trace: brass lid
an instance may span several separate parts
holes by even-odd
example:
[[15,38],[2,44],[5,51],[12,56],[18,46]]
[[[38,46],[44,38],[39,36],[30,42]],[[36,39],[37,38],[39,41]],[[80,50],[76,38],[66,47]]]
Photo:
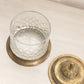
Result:
[[79,58],[72,55],[62,55],[54,59],[50,65],[49,70],[49,77],[52,84],[84,84],[84,62],[80,59]]

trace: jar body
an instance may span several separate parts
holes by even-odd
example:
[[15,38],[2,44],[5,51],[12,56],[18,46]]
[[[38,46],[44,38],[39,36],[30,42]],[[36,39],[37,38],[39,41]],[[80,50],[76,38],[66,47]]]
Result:
[[29,11],[31,12],[24,12],[16,16],[16,18],[12,21],[10,31],[10,47],[12,51],[17,57],[27,60],[33,60],[41,58],[46,52],[48,47],[49,42],[50,26],[49,22],[48,21],[44,16],[39,13],[34,11]]

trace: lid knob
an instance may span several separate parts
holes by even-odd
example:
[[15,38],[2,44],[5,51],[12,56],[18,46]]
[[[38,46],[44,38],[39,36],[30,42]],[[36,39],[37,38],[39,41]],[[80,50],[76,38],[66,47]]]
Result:
[[79,69],[80,69],[78,65],[75,63],[71,61],[66,61],[62,63],[61,66],[61,71],[64,76],[70,79],[74,79],[76,76],[77,78],[77,76],[79,73]]

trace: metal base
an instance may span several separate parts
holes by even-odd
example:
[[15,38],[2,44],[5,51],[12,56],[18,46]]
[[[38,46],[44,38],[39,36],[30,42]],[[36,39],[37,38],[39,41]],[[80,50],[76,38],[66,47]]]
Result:
[[46,54],[41,57],[41,58],[34,60],[25,60],[18,57],[13,53],[10,47],[10,38],[9,36],[6,44],[6,46],[7,52],[10,58],[15,62],[21,65],[26,66],[34,66],[40,64],[46,60],[49,56],[51,49],[51,42],[49,40],[49,44],[47,52],[45,53]]

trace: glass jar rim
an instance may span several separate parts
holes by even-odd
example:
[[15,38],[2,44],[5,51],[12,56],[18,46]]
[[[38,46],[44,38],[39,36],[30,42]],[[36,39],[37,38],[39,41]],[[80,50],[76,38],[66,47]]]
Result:
[[[44,38],[43,42],[42,40],[41,43],[36,43],[31,45],[38,45],[47,41],[49,38],[51,31],[51,25],[49,21],[46,16],[41,13],[37,11],[29,10],[31,11],[24,11],[16,15],[12,20],[10,24],[10,35],[12,35],[12,33],[11,28],[13,27],[11,27],[14,20],[20,15],[24,13],[28,13],[29,12],[38,14],[44,17],[48,23],[49,27],[49,31],[47,36],[45,40]],[[24,44],[26,43],[22,42],[18,41],[20,40],[15,40],[17,41],[21,43],[21,44],[30,45],[29,43]]]

